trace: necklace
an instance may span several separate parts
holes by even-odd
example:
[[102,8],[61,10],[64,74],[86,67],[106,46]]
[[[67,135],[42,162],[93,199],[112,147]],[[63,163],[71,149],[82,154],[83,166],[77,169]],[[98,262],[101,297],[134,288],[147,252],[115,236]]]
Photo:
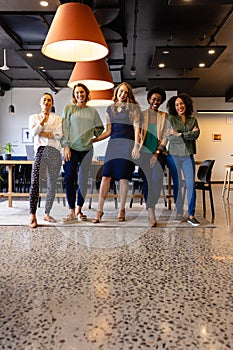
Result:
[[119,107],[118,105],[117,110],[119,113],[122,111],[122,107],[120,106]]

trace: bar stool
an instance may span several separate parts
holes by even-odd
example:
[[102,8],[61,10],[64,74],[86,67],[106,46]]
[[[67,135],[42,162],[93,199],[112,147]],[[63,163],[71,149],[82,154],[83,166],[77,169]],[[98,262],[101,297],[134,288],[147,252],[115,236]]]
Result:
[[229,198],[229,191],[233,190],[233,187],[230,186],[231,178],[231,172],[233,172],[233,164],[227,164],[229,165],[225,165],[226,170],[224,182],[222,193],[222,197],[224,197],[225,193],[225,189],[227,192],[227,201]]

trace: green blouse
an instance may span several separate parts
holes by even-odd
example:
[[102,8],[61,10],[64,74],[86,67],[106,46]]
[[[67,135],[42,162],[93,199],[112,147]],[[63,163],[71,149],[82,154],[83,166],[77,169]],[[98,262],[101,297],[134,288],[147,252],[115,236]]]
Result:
[[77,151],[87,151],[93,148],[92,139],[94,136],[96,137],[100,135],[104,130],[104,126],[98,112],[95,108],[91,107],[81,108],[76,105],[67,105],[63,111],[62,120],[62,124],[63,136],[61,140],[61,143],[63,147],[67,146]]

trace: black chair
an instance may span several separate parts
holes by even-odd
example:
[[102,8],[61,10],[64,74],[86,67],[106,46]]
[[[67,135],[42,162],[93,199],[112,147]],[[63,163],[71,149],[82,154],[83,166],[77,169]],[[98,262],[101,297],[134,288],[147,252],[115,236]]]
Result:
[[[8,171],[6,166],[4,165],[0,165],[0,177],[1,175],[0,184],[0,192],[7,192],[8,190]],[[0,156],[0,160],[3,160],[3,156],[1,154]]]
[[141,196],[140,201],[141,206],[143,202],[143,175],[142,171],[140,167],[138,167],[138,170],[135,166],[135,170],[134,172],[131,180],[132,186],[132,197],[130,201],[130,208],[132,208],[135,192],[138,191],[140,196]]
[[206,207],[205,192],[208,191],[209,193],[210,202],[211,208],[212,218],[214,218],[215,214],[214,207],[212,191],[211,185],[211,181],[212,169],[215,162],[215,160],[205,160],[199,167],[197,174],[198,181],[195,182],[195,186],[196,190],[202,190],[203,210],[203,216],[205,219],[206,215]]

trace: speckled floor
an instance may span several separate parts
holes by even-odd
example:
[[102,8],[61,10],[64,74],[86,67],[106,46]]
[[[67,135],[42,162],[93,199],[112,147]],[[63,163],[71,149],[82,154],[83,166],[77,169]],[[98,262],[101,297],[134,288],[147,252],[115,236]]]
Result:
[[[135,203],[132,210],[128,209],[128,220],[122,225],[116,221],[113,202],[107,205],[105,217],[101,225],[80,222],[75,225],[44,225],[41,220],[41,226],[34,230],[26,225],[28,218],[27,212],[15,214],[17,208],[11,208],[10,213],[6,203],[0,203],[0,292],[0,349],[29,350],[135,350],[153,349],[180,350],[222,350],[233,349],[233,225],[233,193],[228,204],[224,204],[221,197],[221,186],[214,184],[214,195],[216,218],[212,224],[208,208],[207,221],[201,219],[202,225],[196,229],[185,223],[180,225],[172,223],[171,217],[163,209],[159,215],[160,226],[152,229],[148,227],[146,213],[143,207]],[[67,215],[67,209],[60,204],[59,213],[55,204],[55,215]],[[92,203],[94,209],[85,210],[89,217],[94,217],[96,203]],[[202,211],[198,192],[197,214],[201,218]]]

